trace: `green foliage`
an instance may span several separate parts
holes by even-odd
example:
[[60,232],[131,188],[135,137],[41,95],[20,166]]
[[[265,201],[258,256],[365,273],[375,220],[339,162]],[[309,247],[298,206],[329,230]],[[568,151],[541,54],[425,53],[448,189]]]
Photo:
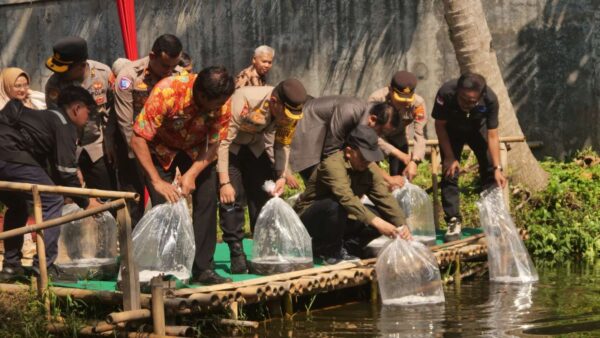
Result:
[[515,215],[516,222],[521,226],[529,230],[530,238],[526,243],[531,253],[537,257],[551,259],[557,261],[564,261],[570,259],[579,259],[594,260],[600,252],[600,165],[596,164],[589,166],[583,165],[579,159],[585,156],[591,156],[597,159],[598,155],[589,149],[578,152],[572,161],[564,163],[548,159],[542,162],[543,168],[550,173],[549,183],[545,190],[533,196]]

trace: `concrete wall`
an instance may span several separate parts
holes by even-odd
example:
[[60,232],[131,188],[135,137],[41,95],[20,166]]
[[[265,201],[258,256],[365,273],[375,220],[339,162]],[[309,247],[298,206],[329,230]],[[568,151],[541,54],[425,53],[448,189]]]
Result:
[[[185,1],[137,0],[136,4],[139,52],[145,56],[157,35],[168,32],[178,35],[194,59],[196,67],[222,63],[235,73],[248,65],[254,48],[262,43],[272,45],[277,51],[275,65],[269,77],[271,83],[293,76],[301,79],[313,96],[340,93],[365,97],[372,91],[387,84],[392,73],[400,68],[416,72],[420,78],[418,89],[431,107],[436,90],[445,80],[458,76],[458,68],[443,16],[443,8],[440,0],[328,0],[279,1],[259,0],[225,0]],[[545,145],[536,155],[564,156],[589,144],[600,150],[600,0],[483,0],[499,61],[522,127],[529,139],[544,141]],[[115,2],[108,0],[25,1],[21,0],[0,0],[0,21],[3,27],[0,31],[0,68],[15,65],[25,69],[33,76],[33,88],[41,88],[50,74],[41,64],[51,53],[51,46],[59,36],[80,35],[88,40],[91,58],[109,64],[123,53],[118,17]],[[435,138],[432,127],[428,137]]]

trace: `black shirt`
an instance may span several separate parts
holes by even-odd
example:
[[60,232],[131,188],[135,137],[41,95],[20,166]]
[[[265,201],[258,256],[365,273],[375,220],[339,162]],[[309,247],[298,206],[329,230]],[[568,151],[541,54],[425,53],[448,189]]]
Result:
[[462,131],[469,131],[467,130],[477,131],[484,127],[488,129],[494,129],[498,128],[498,116],[499,106],[497,96],[489,86],[486,86],[478,103],[471,111],[467,112],[462,111],[458,104],[457,95],[457,79],[446,82],[440,89],[436,96],[435,102],[432,113],[433,119],[447,121],[447,127],[450,129],[458,129]]
[[[27,108],[19,100],[10,100],[0,112],[0,160],[8,162],[39,166],[45,168],[48,163],[54,174],[54,180],[63,185],[75,187],[81,187],[76,174],[77,170],[76,151],[78,135],[77,127],[73,124],[62,110],[35,110]],[[79,206],[86,202],[78,201]]]

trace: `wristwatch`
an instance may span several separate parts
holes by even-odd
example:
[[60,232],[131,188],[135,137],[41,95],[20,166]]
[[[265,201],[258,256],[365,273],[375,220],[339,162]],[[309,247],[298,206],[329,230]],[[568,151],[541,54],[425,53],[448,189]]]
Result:
[[503,167],[500,165],[496,166],[494,166],[494,171],[497,170],[501,170],[499,171],[503,172]]

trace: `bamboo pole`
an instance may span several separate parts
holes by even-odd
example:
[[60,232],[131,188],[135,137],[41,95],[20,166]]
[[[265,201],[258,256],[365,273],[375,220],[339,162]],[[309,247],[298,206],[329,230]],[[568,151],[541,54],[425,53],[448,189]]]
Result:
[[120,312],[114,312],[108,315],[105,321],[111,324],[115,324],[130,321],[142,319],[146,319],[151,317],[151,311],[146,309],[141,309],[137,310],[133,310]]
[[[501,141],[500,146],[500,164],[504,170],[507,170],[508,166],[508,147],[506,143]],[[502,190],[504,201],[506,208],[507,211],[510,211],[510,200],[509,187],[508,182]]]
[[116,330],[118,326],[114,324],[110,324],[106,322],[101,322],[92,327],[92,333],[100,333],[112,331]]
[[240,288],[240,287],[251,286],[269,283],[277,281],[283,281],[291,279],[325,272],[336,271],[356,267],[362,266],[365,264],[361,262],[356,263],[348,262],[329,266],[318,267],[278,274],[274,275],[261,277],[244,281],[219,284],[218,285],[206,286],[176,290],[172,291],[171,295],[182,296],[186,296],[200,292],[208,292],[217,291]]
[[444,249],[458,245],[458,244],[467,243],[477,240],[485,236],[486,235],[482,233],[482,234],[473,235],[463,239],[443,244],[430,247],[431,252],[432,251],[436,251]]
[[432,176],[432,191],[434,219],[435,229],[438,230],[440,229],[439,218],[440,212],[440,208],[438,184],[438,178],[440,162],[438,151],[438,147],[434,146],[431,149],[431,154]]
[[192,327],[188,326],[165,326],[165,329],[166,335],[178,336],[189,337],[194,335],[196,330]]
[[224,325],[240,327],[257,328],[259,327],[259,323],[255,321],[239,320],[225,319],[221,319],[220,321],[219,319],[219,324]]
[[141,306],[140,301],[140,292],[139,275],[133,259],[132,230],[131,219],[127,205],[126,205],[117,211],[117,218],[119,226],[119,232],[118,236],[120,248],[121,261],[120,271],[122,279],[123,293],[123,309],[127,311],[140,309]]
[[[223,300],[223,295],[215,293],[198,293],[190,296],[189,299],[190,299],[196,302],[200,306],[218,306],[222,304]],[[225,298],[226,301],[229,298]]]
[[[3,240],[12,237],[26,234],[32,232],[36,232],[38,236],[42,236],[42,246],[43,244],[43,234],[40,235],[41,230],[61,225],[62,224],[70,222],[91,216],[97,213],[112,209],[120,208],[126,205],[126,202],[122,199],[106,203],[98,207],[93,208],[74,213],[68,215],[55,218],[51,220],[43,221],[41,214],[41,201],[38,202],[40,203],[39,210],[39,220],[35,215],[36,211],[35,202],[35,194],[34,197],[34,217],[36,217],[36,224],[28,225],[0,233],[0,240]],[[41,260],[40,254],[38,250],[38,260]],[[37,249],[40,250],[39,244]],[[45,251],[44,253],[44,261],[45,259]],[[38,200],[39,198],[39,192],[38,194]],[[37,242],[40,243],[39,239]]]
[[176,310],[184,309],[190,306],[191,305],[188,299],[182,298],[168,298],[164,299],[164,304],[166,308]]
[[42,193],[59,194],[71,196],[88,197],[111,198],[117,198],[132,199],[138,201],[140,196],[136,193],[104,190],[70,187],[59,186],[41,185],[26,183],[11,182],[5,181],[0,181],[0,190],[15,191],[25,192],[32,191],[34,185],[37,186],[38,191]]
[[230,319],[238,320],[239,314],[239,303],[235,302],[230,302],[230,303],[228,306],[228,307],[230,314]]
[[[50,298],[45,294],[48,287],[48,281],[47,266],[46,253],[43,228],[37,228],[36,226],[32,226],[30,231],[25,232],[20,235],[36,230],[37,239],[36,240],[36,246],[38,258],[38,264],[40,275],[38,281],[38,295],[42,301],[43,300],[46,311],[46,316],[51,316],[50,307]],[[42,206],[40,193],[37,185],[32,185],[31,188],[33,199],[34,218],[35,218],[36,225],[43,223]],[[11,233],[19,229],[15,229],[6,232],[0,233],[0,236]],[[27,228],[27,226],[19,228],[20,229]],[[11,235],[6,237],[1,239],[12,237]]]
[[[523,136],[504,136],[499,138],[500,143],[501,142],[510,143],[514,143],[525,142],[526,140],[527,139]],[[429,146],[438,146],[440,142],[436,139],[429,139],[431,140],[426,140],[426,145]],[[409,140],[409,146],[414,146],[414,142],[413,140]]]
[[285,315],[288,318],[292,317],[293,313],[293,302],[291,293],[286,293],[283,297],[283,303]]
[[165,335],[165,308],[163,299],[164,297],[163,288],[162,277],[158,276],[151,279],[152,306],[152,310],[153,330],[156,335]]

